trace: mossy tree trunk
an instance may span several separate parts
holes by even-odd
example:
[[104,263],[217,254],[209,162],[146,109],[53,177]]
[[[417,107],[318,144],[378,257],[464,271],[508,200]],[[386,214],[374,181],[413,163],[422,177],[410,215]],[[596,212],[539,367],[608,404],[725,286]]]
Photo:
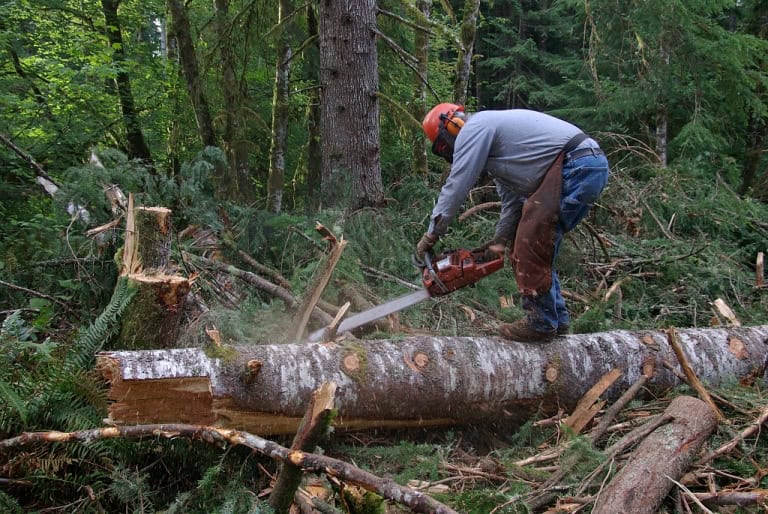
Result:
[[466,0],[464,4],[464,13],[460,29],[460,47],[458,51],[456,74],[456,78],[454,84],[453,101],[461,105],[466,104],[467,96],[467,92],[472,66],[472,58],[474,54],[474,48],[477,31],[477,25],[479,17],[480,4],[480,0]]
[[217,146],[213,123],[199,67],[190,24],[185,5],[182,0],[168,0],[168,6],[172,18],[174,35],[177,42],[179,59],[194,113],[200,139],[204,146]]
[[[414,34],[414,55],[417,59],[417,71],[414,75],[414,89],[412,111],[415,118],[420,122],[427,113],[427,85],[429,62],[429,35],[426,30],[415,29]],[[428,171],[427,148],[422,130],[415,130],[413,136],[413,171],[425,177]],[[418,15],[417,20],[420,26],[427,27],[430,20],[431,6],[432,2],[428,0],[417,0],[416,5]]]
[[276,42],[275,81],[273,86],[272,117],[272,129],[270,151],[270,163],[268,183],[268,211],[279,214],[282,209],[287,147],[286,147],[290,109],[290,79],[291,63],[293,56],[289,38],[294,9],[292,0],[280,0],[278,12],[278,34]]
[[130,350],[173,347],[177,337],[184,304],[192,284],[187,278],[172,273],[170,268],[171,228],[171,210],[160,207],[144,207],[134,208],[131,198],[128,211],[122,273],[137,292],[122,317],[122,325],[112,347]]
[[115,81],[121,109],[125,131],[127,151],[129,157],[142,160],[151,163],[151,157],[149,147],[143,135],[140,124],[138,110],[135,104],[130,78],[127,71],[125,48],[122,35],[122,26],[118,11],[120,0],[101,0],[102,10],[106,23],[106,33],[112,52],[112,61],[117,70]]

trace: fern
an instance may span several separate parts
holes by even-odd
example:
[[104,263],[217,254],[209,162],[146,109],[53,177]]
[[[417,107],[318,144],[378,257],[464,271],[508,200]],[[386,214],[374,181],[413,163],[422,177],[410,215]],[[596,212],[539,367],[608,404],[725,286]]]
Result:
[[120,328],[119,319],[135,293],[135,289],[130,287],[126,277],[120,277],[116,285],[110,302],[94,322],[85,329],[81,329],[61,368],[64,374],[71,374],[79,370],[88,369],[93,361],[95,355],[111,337],[115,335]]
[[24,404],[24,400],[15,392],[9,384],[2,380],[0,380],[0,394],[2,403],[11,406],[17,412],[23,423],[26,423],[28,415],[28,411]]

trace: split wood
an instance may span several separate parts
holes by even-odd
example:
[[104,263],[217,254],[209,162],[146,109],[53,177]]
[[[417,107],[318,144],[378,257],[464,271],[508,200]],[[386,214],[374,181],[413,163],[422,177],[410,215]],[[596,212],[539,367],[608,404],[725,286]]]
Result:
[[[641,375],[641,377],[629,388],[622,395],[611,407],[604,412],[597,427],[587,435],[588,439],[594,444],[607,432],[613,421],[618,414],[639,392],[648,380],[648,375]],[[559,457],[573,443],[572,439],[565,444],[528,458],[514,462],[515,466],[523,467],[538,463],[551,461]]]
[[297,314],[297,324],[293,339],[295,341],[301,341],[311,314],[329,281],[334,269],[339,261],[347,243],[345,240],[338,240],[336,237],[329,229],[318,222],[315,228],[329,243],[330,247],[327,260],[322,268],[318,272],[317,277],[301,305]]
[[696,375],[690,365],[680,342],[679,336],[677,332],[673,327],[666,331],[669,343],[673,350],[678,360],[690,386],[698,393],[700,398],[710,406],[716,415],[719,422],[722,422],[726,419],[713,400],[709,393]]
[[[316,446],[329,430],[332,418],[337,385],[332,382],[325,382],[313,393],[306,411],[295,436],[290,449],[296,451],[314,452]],[[278,514],[288,511],[295,497],[303,476],[302,469],[290,463],[284,463],[281,467],[269,498],[269,503]]]
[[458,514],[456,511],[425,494],[400,485],[390,479],[382,478],[342,461],[326,456],[289,449],[274,442],[246,432],[199,425],[173,424],[153,424],[147,425],[117,426],[71,432],[25,432],[20,435],[0,442],[0,448],[17,448],[33,443],[54,443],[75,442],[90,443],[97,440],[121,438],[128,439],[136,439],[150,437],[161,437],[170,438],[183,437],[216,445],[229,444],[235,446],[245,446],[262,455],[284,463],[288,463],[298,467],[306,472],[321,473],[344,482],[356,485],[409,508],[414,512],[429,514]]

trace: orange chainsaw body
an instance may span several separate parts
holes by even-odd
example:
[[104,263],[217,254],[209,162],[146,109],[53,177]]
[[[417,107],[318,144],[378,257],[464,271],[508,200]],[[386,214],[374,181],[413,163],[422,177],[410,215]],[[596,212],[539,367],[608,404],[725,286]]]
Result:
[[497,271],[504,266],[504,254],[493,254],[484,250],[473,251],[466,249],[449,250],[431,258],[423,272],[422,280],[424,286],[432,296],[439,296],[447,294],[461,288],[472,285],[484,277]]

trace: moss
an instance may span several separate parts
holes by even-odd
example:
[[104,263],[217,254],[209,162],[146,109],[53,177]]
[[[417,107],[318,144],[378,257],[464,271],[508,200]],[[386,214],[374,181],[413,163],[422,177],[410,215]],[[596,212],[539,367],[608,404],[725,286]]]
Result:
[[219,359],[226,363],[230,363],[234,362],[238,355],[238,353],[234,346],[226,344],[220,344],[209,343],[204,345],[202,349],[206,356],[212,359]]
[[[359,384],[364,384],[368,366],[367,350],[360,343],[348,342],[342,346],[340,368],[343,372]],[[357,358],[357,369],[351,370],[346,366],[344,361],[353,355]]]

